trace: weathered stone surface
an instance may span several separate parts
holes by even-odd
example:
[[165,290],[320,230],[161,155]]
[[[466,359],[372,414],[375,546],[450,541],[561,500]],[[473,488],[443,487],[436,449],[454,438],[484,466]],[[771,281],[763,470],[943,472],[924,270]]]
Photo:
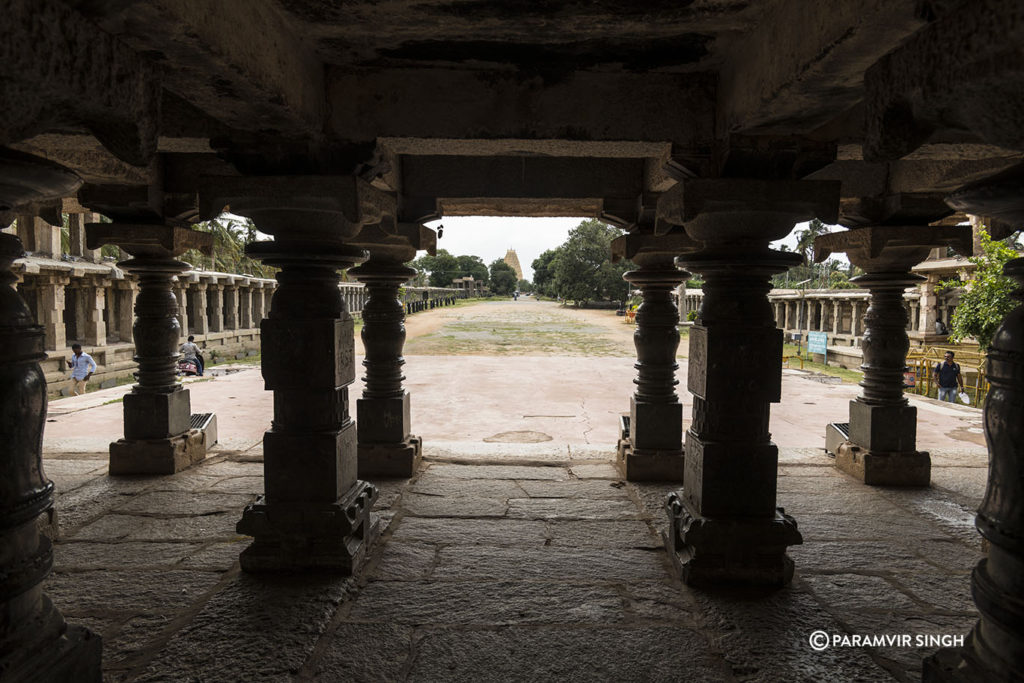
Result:
[[[882,609],[891,610],[898,609],[902,610],[919,608],[920,604],[899,589],[892,580],[884,577],[851,573],[822,575],[808,575],[805,570],[802,574],[802,579],[821,602],[840,610]],[[914,577],[915,582],[921,577]],[[802,567],[808,563],[801,563]]]
[[148,492],[137,496],[115,508],[117,513],[126,514],[145,512],[171,516],[209,515],[220,512],[238,512],[255,499],[252,495],[220,493],[162,492]]
[[114,569],[128,567],[167,567],[175,565],[201,548],[199,544],[179,543],[150,543],[128,542],[119,543],[65,542],[56,545],[54,550],[55,566],[58,570],[65,569]]
[[580,480],[561,482],[544,482],[533,480],[523,480],[518,483],[520,487],[530,498],[559,498],[627,500],[629,496],[624,484],[621,480],[611,482],[603,480]]
[[264,492],[264,484],[262,476],[255,476],[246,475],[242,476],[235,476],[219,479],[208,488],[212,490],[255,495],[262,495]]
[[424,545],[416,543],[399,543],[393,542],[385,545],[381,552],[377,554],[378,560],[370,575],[374,580],[385,581],[413,581],[424,580],[430,577],[436,561],[437,551],[433,545]]
[[565,480],[570,477],[565,469],[557,466],[543,467],[532,467],[509,465],[476,465],[432,464],[427,472],[431,475],[464,479],[515,479],[519,480],[532,479],[555,480]]
[[708,655],[694,655],[706,647],[704,637],[694,630],[659,626],[655,627],[586,630],[555,627],[536,629],[517,627],[495,631],[428,633],[417,646],[417,652],[410,675],[410,680],[478,681],[481,671],[500,673],[504,680],[543,680],[576,681],[612,680],[621,681],[683,680],[723,680],[729,673]]
[[553,521],[548,523],[551,545],[556,546],[650,549],[663,547],[661,539],[653,533],[646,522],[637,521]]
[[280,680],[298,671],[327,627],[340,602],[351,588],[351,580],[311,573],[298,577],[267,575],[253,576],[241,574],[209,600],[187,626],[175,634],[151,662],[139,681],[166,680],[166,672],[176,670],[184,660],[206,680]]
[[415,483],[410,486],[408,490],[417,493],[424,493],[437,496],[462,496],[504,499],[519,497],[526,497],[526,493],[520,482],[506,479],[469,479],[440,476],[429,472],[420,476]]
[[621,474],[613,465],[604,463],[598,464],[577,464],[573,463],[570,469],[573,475],[579,479],[606,479],[621,480]]
[[831,491],[809,492],[780,492],[777,498],[778,504],[786,509],[787,513],[795,516],[799,519],[805,514],[841,514],[854,515],[858,514],[881,515],[889,515],[894,519],[904,516],[905,511],[874,496],[866,495],[863,490],[859,491],[846,488]]
[[549,579],[556,576],[559,581],[619,581],[668,579],[670,575],[661,553],[653,551],[625,550],[610,553],[588,548],[498,548],[474,546],[475,547],[443,548],[438,555],[438,562],[434,577],[440,579],[499,579],[510,577],[521,579]]
[[242,536],[230,541],[211,543],[201,550],[189,556],[182,562],[182,566],[199,569],[207,570],[226,571],[232,568],[238,560],[239,555],[251,541],[250,537]]
[[615,623],[623,620],[622,600],[617,591],[609,586],[517,581],[444,581],[420,583],[390,582],[373,582],[361,591],[358,599],[353,603],[349,618],[355,621],[407,624],[464,625],[534,623]]
[[970,577],[968,573],[964,573],[958,576],[941,573],[923,574],[905,578],[901,577],[897,578],[898,582],[906,585],[906,591],[930,607],[945,612],[955,612],[973,616],[977,616],[977,609],[971,597],[970,582]]
[[549,498],[531,498],[527,499],[513,499],[509,501],[508,514],[509,518],[558,520],[609,519],[620,520],[639,519],[643,516],[632,501]]
[[547,524],[537,521],[478,519],[444,519],[405,517],[394,531],[393,540],[454,545],[472,545],[483,544],[499,546],[510,545],[543,545],[547,537]]
[[686,625],[695,623],[699,616],[696,603],[687,589],[677,581],[667,582],[631,581],[623,587],[627,596],[626,608],[630,621],[642,621],[675,622]]
[[172,622],[172,616],[167,614],[136,615],[127,620],[117,629],[116,634],[108,638],[104,633],[104,665],[108,668],[117,668],[130,665],[130,661],[136,656],[147,650],[148,646],[156,648],[163,629],[167,628]]
[[[799,527],[806,545],[812,541],[833,540],[871,540],[884,541],[891,538],[893,532],[892,517],[857,514],[853,515],[831,514],[805,514],[800,517]],[[935,526],[919,519],[911,517],[902,517],[900,521],[899,529],[901,534],[918,538],[941,538],[944,534]]]
[[409,493],[403,496],[400,506],[408,515],[427,517],[504,517],[508,508],[508,502],[504,499],[469,497],[443,497]]
[[412,655],[413,643],[413,629],[408,626],[388,624],[346,623],[342,622],[336,629],[324,636],[323,652],[312,666],[314,680],[327,682],[344,681],[385,681],[400,680],[407,661]]
[[77,540],[97,540],[101,541],[118,540],[163,541],[209,541],[217,539],[231,539],[237,535],[234,528],[238,513],[221,513],[197,517],[187,517],[166,519],[114,514],[107,515],[69,535]]
[[96,570],[80,572],[55,572],[44,582],[45,590],[57,606],[68,615],[83,612],[138,611],[175,609],[183,607],[195,601],[221,581],[221,574],[214,572],[188,571],[169,571],[149,572],[129,570]]

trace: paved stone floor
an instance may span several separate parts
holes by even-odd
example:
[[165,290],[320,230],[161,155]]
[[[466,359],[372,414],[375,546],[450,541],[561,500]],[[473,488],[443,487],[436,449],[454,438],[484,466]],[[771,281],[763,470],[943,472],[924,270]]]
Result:
[[382,481],[378,511],[386,529],[363,572],[350,580],[325,575],[247,576],[238,571],[237,556],[248,541],[233,531],[242,507],[262,491],[260,434],[269,420],[270,401],[254,369],[192,386],[194,409],[217,408],[224,445],[202,464],[178,475],[162,477],[108,477],[102,444],[120,432],[118,390],[53,402],[44,465],[58,488],[56,567],[45,588],[69,619],[103,634],[106,680],[182,681],[561,680],[883,681],[919,679],[920,659],[935,647],[850,647],[813,651],[807,642],[811,633],[882,635],[962,635],[977,618],[969,593],[969,571],[981,556],[980,539],[971,521],[984,489],[986,456],[977,439],[979,411],[921,401],[922,437],[935,456],[935,485],[928,490],[869,489],[833,469],[819,446],[825,414],[835,419],[857,387],[826,384],[788,373],[772,430],[781,446],[778,501],[798,520],[805,544],[791,550],[798,572],[791,588],[773,592],[691,590],[673,578],[660,540],[666,519],[661,505],[671,486],[623,483],[611,464],[614,417],[628,406],[632,369],[630,359],[549,357],[473,358],[411,357],[408,364],[416,430],[426,438],[424,467],[413,480]]

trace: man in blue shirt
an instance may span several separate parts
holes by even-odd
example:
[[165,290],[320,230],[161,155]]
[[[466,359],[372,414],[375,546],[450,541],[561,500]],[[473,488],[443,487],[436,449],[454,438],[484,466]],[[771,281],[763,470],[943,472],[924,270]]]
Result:
[[67,361],[68,367],[71,368],[71,377],[73,381],[73,391],[74,395],[81,395],[86,393],[86,386],[88,381],[96,370],[97,366],[92,357],[88,354],[83,352],[81,345],[76,343],[71,346],[74,355]]
[[934,371],[934,377],[938,386],[938,397],[940,401],[956,402],[956,397],[958,385],[961,392],[964,387],[959,365],[953,361],[954,355],[953,351],[946,351],[944,355],[944,361],[936,365]]

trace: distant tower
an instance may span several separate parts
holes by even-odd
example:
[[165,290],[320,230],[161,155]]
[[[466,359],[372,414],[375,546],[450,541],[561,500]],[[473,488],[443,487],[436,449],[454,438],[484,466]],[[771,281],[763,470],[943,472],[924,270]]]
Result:
[[508,265],[513,269],[516,274],[517,280],[523,280],[523,272],[517,255],[514,249],[509,248],[503,260]]

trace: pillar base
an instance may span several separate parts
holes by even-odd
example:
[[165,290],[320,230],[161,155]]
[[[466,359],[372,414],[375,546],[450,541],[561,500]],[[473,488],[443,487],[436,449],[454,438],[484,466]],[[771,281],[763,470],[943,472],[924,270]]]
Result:
[[761,518],[753,517],[707,518],[690,512],[681,495],[681,491],[669,495],[666,507],[671,526],[665,541],[670,557],[683,582],[692,586],[710,586],[726,584],[738,584],[754,586],[781,587],[791,583],[795,564],[786,554],[786,547],[803,543],[794,519],[784,513],[783,508],[777,508],[774,517]]
[[420,437],[410,436],[401,442],[395,443],[367,444],[358,443],[358,473],[360,477],[401,478],[408,478],[413,476],[418,470],[422,457],[422,442]]
[[867,485],[880,486],[925,487],[930,486],[930,453],[918,451],[889,453],[873,453],[850,441],[846,441],[838,447],[835,459],[835,467],[841,471],[854,477]]
[[[925,658],[922,663],[922,683],[974,683],[978,681],[1013,680],[1020,676],[1020,672],[1001,672],[992,670],[985,667],[976,659],[968,654],[972,650],[968,646],[941,648],[933,654]],[[974,638],[973,631],[967,638]]]
[[652,481],[683,482],[684,450],[659,450],[635,448],[632,442],[630,430],[632,423],[631,415],[621,415],[620,420],[620,437],[617,444],[617,463],[625,479],[629,481]]
[[355,574],[366,560],[368,549],[379,535],[379,520],[372,518],[370,512],[378,496],[377,488],[364,481],[357,481],[337,503],[273,503],[262,497],[246,508],[236,528],[239,533],[255,537],[253,543],[240,554],[241,569],[248,572],[267,572],[305,570],[331,570],[347,576]]
[[[0,658],[0,667],[4,680],[21,681],[28,683],[49,683],[55,681],[71,681],[87,683],[99,683],[102,679],[102,642],[100,637],[85,627],[76,625],[67,625],[58,639],[38,643],[38,647],[27,653],[22,648],[13,652],[11,657]],[[53,609],[49,599],[44,596],[44,612]]]
[[109,475],[159,475],[174,474],[200,462],[206,457],[206,440],[203,431],[196,429],[191,429],[183,434],[163,439],[135,440],[122,439],[110,444]]

